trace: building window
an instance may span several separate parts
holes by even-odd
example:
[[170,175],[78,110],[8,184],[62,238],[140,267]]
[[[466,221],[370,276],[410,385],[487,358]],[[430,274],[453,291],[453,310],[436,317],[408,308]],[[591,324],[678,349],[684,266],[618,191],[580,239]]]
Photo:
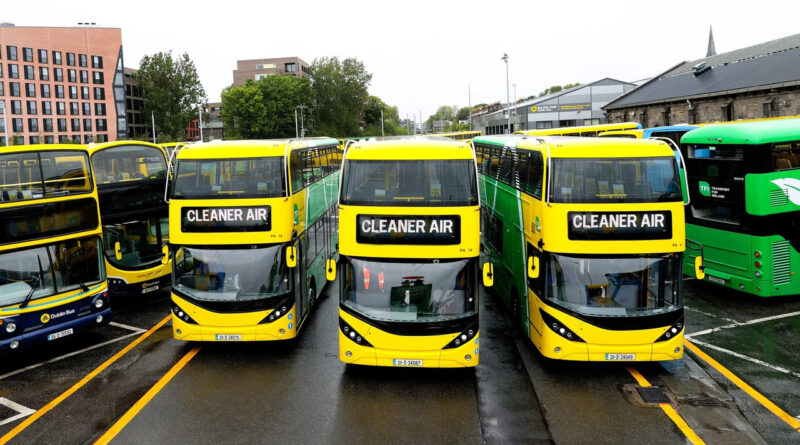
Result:
[[776,105],[775,97],[771,97],[763,102],[763,117],[776,117],[779,115],[777,106]]
[[77,86],[69,86],[69,98],[72,99],[77,99],[78,97]]
[[106,105],[103,103],[95,103],[95,115],[98,116],[102,116],[106,115]]
[[12,100],[11,103],[11,113],[17,115],[22,114],[21,100]]
[[38,119],[34,118],[30,118],[29,120],[28,118],[28,126],[29,132],[38,132]]
[[65,102],[56,102],[56,114],[59,115],[66,115],[66,111]]
[[51,115],[52,113],[51,101],[42,101],[42,114],[45,115]]
[[9,77],[15,79],[19,78],[18,65],[16,64],[9,64]]
[[75,116],[80,114],[79,104],[76,102],[70,102],[70,115],[71,115]]
[[75,66],[75,54],[73,53],[69,53],[68,51],[67,56],[67,65],[70,66]]
[[82,67],[87,67],[87,55],[85,54],[80,54],[79,57],[79,66]]
[[35,80],[35,70],[33,66],[31,65],[25,65],[24,68],[24,75],[25,79],[30,80]]
[[36,115],[37,113],[37,102],[35,101],[27,101],[27,113],[30,115]]
[[4,77],[3,76],[2,62],[1,64],[0,62],[0,78]]
[[552,121],[539,121],[535,123],[535,128],[538,129],[547,129],[552,128]]
[[16,118],[12,119],[12,131],[17,132],[22,132],[23,130],[23,119],[21,118]]
[[688,112],[688,123],[691,124],[695,124],[697,123],[696,110],[694,107],[689,107]]
[[96,119],[96,130],[99,131],[107,131],[107,120],[105,119]]
[[46,118],[44,119],[43,120],[43,131],[48,132],[52,132],[53,130],[52,118]]
[[92,68],[98,69],[102,69],[103,67],[103,60],[102,56],[93,55],[92,58]]
[[721,120],[726,122],[733,121],[734,114],[733,105],[733,101],[724,103],[721,107]]
[[49,71],[48,67],[40,67],[39,72],[40,70],[40,80],[47,81],[49,80]]
[[646,110],[641,110],[639,114],[639,121],[641,125],[645,128],[648,127],[647,122],[647,110],[645,109]]
[[88,102],[83,102],[82,105],[82,109],[83,115],[91,115],[91,104]]
[[71,127],[72,131],[80,131],[80,119],[74,118],[72,119],[71,120]]
[[80,82],[83,83],[88,83],[88,71],[84,70],[81,70],[80,73]]
[[97,100],[103,100],[105,99],[104,88],[100,87],[94,87],[93,89],[94,95],[94,99]]
[[33,62],[33,52],[32,48],[27,48],[23,47],[23,61],[26,62]]
[[66,143],[68,139],[68,136],[66,135],[59,135],[58,139],[59,143]]
[[36,97],[36,90],[35,86],[37,86],[33,83],[26,83],[26,97]]
[[32,144],[39,144],[39,136],[29,136],[29,143]]
[[59,132],[66,132],[67,130],[67,123],[65,118],[58,118],[57,123]]
[[19,82],[10,82],[10,95],[13,97],[19,97],[20,95],[20,86]]
[[104,79],[103,72],[98,71],[94,71],[93,74],[93,83],[96,84],[102,84],[104,83]]
[[285,71],[288,73],[295,73],[296,71],[296,64],[294,63],[286,63],[285,66]]
[[59,82],[63,82],[63,69],[61,68],[54,68],[54,80]]
[[83,140],[84,138],[84,144],[88,144],[92,143],[92,135],[90,134],[85,134]]
[[55,96],[57,98],[64,98],[64,86],[62,85],[56,85],[55,87],[56,91]]
[[44,143],[47,144],[53,144],[54,142],[54,136],[52,135],[45,135],[44,138]]
[[38,59],[39,63],[46,64],[48,63],[48,54],[47,50],[39,49],[38,52]]
[[81,87],[81,99],[88,100],[90,99],[89,87]]
[[670,118],[671,108],[669,107],[664,107],[661,112],[661,118],[663,127],[664,126],[669,126],[670,124]]
[[7,59],[10,60],[14,61],[18,60],[17,51],[17,47],[15,46],[6,46],[7,52]]
[[3,96],[4,94],[4,82],[0,81],[0,96]]
[[52,51],[53,64],[60,65],[62,64],[62,53],[59,51]]
[[92,119],[88,119],[87,117],[87,119],[83,119],[83,130],[86,131],[92,131]]
[[41,90],[41,97],[46,98],[50,98],[51,96],[50,89],[50,85],[48,84],[41,84],[40,88]]
[[598,118],[595,118],[591,119],[584,119],[583,124],[584,125],[599,125],[600,123],[600,119]]
[[72,69],[68,69],[68,81],[72,83],[78,82],[77,81],[76,74],[76,70]]

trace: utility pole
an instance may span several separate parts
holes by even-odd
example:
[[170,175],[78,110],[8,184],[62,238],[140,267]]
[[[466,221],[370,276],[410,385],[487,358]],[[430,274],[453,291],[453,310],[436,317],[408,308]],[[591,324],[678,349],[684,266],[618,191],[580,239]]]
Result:
[[384,135],[384,121],[383,110],[381,110],[381,126],[382,138]]
[[200,142],[203,142],[203,136],[202,117],[202,105],[201,103],[198,109],[199,116],[199,120],[198,125],[199,123]]
[[407,135],[411,134],[410,133],[409,125],[410,123],[408,115],[408,113],[407,112],[406,119],[406,123]]
[[154,116],[154,112],[155,111],[151,110],[152,134],[153,144],[156,144],[156,132]]
[[308,108],[308,107],[304,105],[299,105],[295,107],[300,109],[300,136],[298,137],[305,137],[304,124],[303,108]]
[[294,114],[295,120],[296,134],[296,138],[300,137],[299,136],[298,127],[297,110],[295,107]]
[[509,57],[507,53],[504,53],[503,57],[500,58],[505,62],[506,67],[507,87],[507,130],[504,134],[511,134],[511,125],[510,102],[509,80],[508,69],[508,59]]
[[4,127],[5,139],[5,146],[9,146],[10,145],[9,141],[8,132],[8,126],[6,110],[6,102],[4,98],[1,102],[2,104],[2,110]]
[[468,108],[469,130],[472,131],[473,127],[472,128],[471,105],[471,86],[468,82]]

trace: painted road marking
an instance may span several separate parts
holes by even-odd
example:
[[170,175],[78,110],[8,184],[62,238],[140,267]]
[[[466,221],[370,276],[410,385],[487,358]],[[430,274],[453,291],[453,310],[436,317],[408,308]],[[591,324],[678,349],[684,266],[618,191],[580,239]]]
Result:
[[796,431],[800,432],[800,420],[796,419],[784,411],[726,368],[709,356],[695,345],[688,339],[684,338],[685,346],[691,350],[695,354],[718,371],[761,404],[782,420],[788,424]]
[[715,314],[707,312],[702,311],[688,306],[684,306],[684,309],[692,311],[713,318],[717,318],[728,321],[734,323],[739,323],[739,322],[733,319],[725,317],[721,317]]
[[685,337],[692,338],[696,336],[705,335],[719,331],[724,329],[728,329],[770,321],[796,316],[800,315],[800,310],[795,312],[789,313],[756,319],[745,322],[737,322],[727,325],[711,329],[708,329],[690,334],[685,335]]
[[142,410],[166,385],[201,349],[201,346],[195,346],[177,363],[143,396],[102,436],[93,444],[97,445],[99,444],[103,445],[108,443]]
[[140,333],[146,332],[146,329],[139,328],[112,321],[112,322],[109,323],[109,325],[129,330]]
[[19,419],[33,414],[35,410],[25,407],[12,401],[2,397],[0,397],[0,405],[2,405],[17,412],[18,414],[9,418],[0,421],[0,425],[4,425],[15,421]]
[[57,357],[13,371],[2,375],[0,375],[0,380],[1,380],[14,375],[52,363],[92,350],[114,343],[139,334],[139,332],[135,332],[98,344]]
[[767,367],[776,371],[794,376],[800,378],[800,372],[795,372],[754,358],[708,343],[693,338],[692,341],[697,344],[734,356],[741,359]]
[[66,391],[30,416],[10,431],[0,438],[0,445],[5,444],[42,416],[54,408],[79,389],[140,343],[159,329],[170,320],[172,315],[170,314],[145,333],[141,335],[127,346],[109,359]]
[[[685,435],[690,442],[695,445],[706,444],[689,425],[684,420],[671,404],[667,403],[659,403],[659,406],[665,413]],[[642,374],[632,367],[625,367],[638,383],[641,387],[650,387],[651,385]]]

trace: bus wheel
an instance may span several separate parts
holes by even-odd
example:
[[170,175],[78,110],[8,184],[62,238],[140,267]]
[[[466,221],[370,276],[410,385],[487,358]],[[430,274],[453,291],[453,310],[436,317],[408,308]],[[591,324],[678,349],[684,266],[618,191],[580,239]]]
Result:
[[521,312],[519,295],[517,290],[514,286],[511,291],[510,296],[510,306],[511,315],[513,323],[513,326],[516,330],[520,324]]
[[309,294],[309,301],[311,306],[315,306],[318,300],[315,281],[312,277]]

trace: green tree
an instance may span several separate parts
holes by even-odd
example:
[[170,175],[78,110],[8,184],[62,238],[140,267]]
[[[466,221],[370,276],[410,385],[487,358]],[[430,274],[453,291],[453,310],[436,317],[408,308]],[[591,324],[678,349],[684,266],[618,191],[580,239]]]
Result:
[[426,121],[426,127],[432,129],[433,127],[433,121],[442,119],[452,121],[456,120],[456,116],[458,108],[459,107],[455,106],[444,105],[439,107],[435,113],[429,116],[429,117]]
[[364,113],[369,101],[368,89],[372,76],[365,68],[363,63],[354,58],[347,58],[340,61],[337,57],[323,57],[315,60],[308,69],[311,80],[311,87],[315,101],[313,112],[318,134],[337,137],[344,137],[359,134]]
[[373,96],[369,96],[367,106],[364,111],[364,119],[365,129],[361,134],[364,136],[381,136],[381,111],[383,111],[383,134],[388,136],[391,135],[402,135],[406,134],[406,129],[401,126],[397,107],[388,105],[382,101],[379,97]]
[[468,107],[462,107],[464,108],[460,108],[456,114],[456,120],[459,121],[464,121],[469,119],[470,112],[470,108]]
[[172,52],[157,52],[152,55],[146,55],[141,59],[139,71],[134,75],[142,92],[144,103],[142,114],[149,119],[152,113],[156,122],[157,140],[162,141],[174,141],[186,139],[186,126],[197,116],[197,108],[199,104],[206,101],[206,96],[195,67],[194,63],[186,53],[177,58],[173,58]]
[[545,96],[549,94],[553,94],[560,91],[575,87],[580,85],[580,83],[576,83],[572,84],[567,84],[563,86],[556,85],[546,89],[539,94],[540,97]]
[[[298,105],[308,106],[312,101],[310,85],[307,79],[290,76],[268,76],[257,81],[249,80],[242,86],[223,90],[221,118],[228,131],[229,137],[249,139],[291,137],[295,136],[295,110]],[[308,123],[308,115],[304,114],[304,118]]]

